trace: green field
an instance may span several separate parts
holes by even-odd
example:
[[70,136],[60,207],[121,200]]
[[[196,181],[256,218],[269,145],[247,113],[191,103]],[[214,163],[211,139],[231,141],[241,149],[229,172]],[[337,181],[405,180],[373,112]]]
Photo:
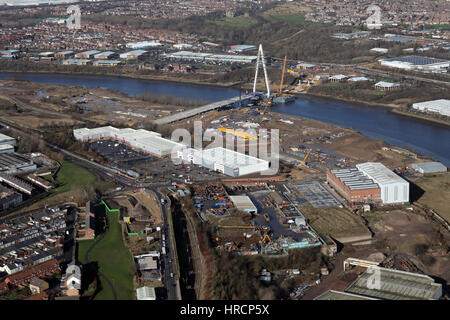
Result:
[[[133,278],[134,274],[134,267],[132,257],[128,249],[123,243],[121,226],[118,222],[118,213],[112,213],[108,215],[110,228],[104,239],[99,242],[91,252],[89,256],[90,262],[97,262],[99,269],[106,277],[110,279],[116,289],[119,300],[134,300]],[[100,278],[102,288],[93,299],[97,300],[109,300],[114,299],[113,293],[107,282]],[[84,264],[84,256],[86,252],[93,243],[93,240],[78,241],[78,260]]]
[[273,23],[281,22],[285,22],[291,24],[296,24],[304,22],[305,20],[304,14],[282,14],[278,15],[270,15],[264,18],[267,20]]
[[60,186],[53,190],[52,193],[60,193],[84,187],[84,186],[94,182],[96,180],[95,176],[85,169],[74,164],[68,161],[64,161],[56,176],[56,180]]

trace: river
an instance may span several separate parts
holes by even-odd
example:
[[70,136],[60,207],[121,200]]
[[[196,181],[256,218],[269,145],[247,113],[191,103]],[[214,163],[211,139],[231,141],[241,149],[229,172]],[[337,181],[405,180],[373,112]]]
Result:
[[[409,148],[423,155],[430,156],[450,167],[450,127],[414,118],[391,113],[388,108],[367,106],[362,104],[337,101],[329,99],[306,96],[302,96],[292,103],[284,105],[276,105],[272,107],[272,112],[313,119],[348,128],[352,128],[371,138],[379,139],[396,146]],[[0,73],[0,80],[11,79],[24,79],[38,83],[83,86],[90,88],[102,87],[112,90],[118,90],[131,96],[138,96],[144,93],[163,94],[196,99],[201,99],[211,102],[227,99],[239,95],[239,89],[218,87],[161,81],[125,78],[108,76],[18,73]]]

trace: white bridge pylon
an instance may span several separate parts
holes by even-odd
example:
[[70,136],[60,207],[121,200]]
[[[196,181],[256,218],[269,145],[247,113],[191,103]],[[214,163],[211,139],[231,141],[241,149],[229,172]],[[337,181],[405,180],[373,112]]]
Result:
[[262,63],[264,74],[267,92],[267,98],[271,97],[270,87],[265,61],[263,49],[261,44],[260,43],[257,58],[255,76],[254,80],[253,93],[257,92],[256,91],[256,88],[260,63]]

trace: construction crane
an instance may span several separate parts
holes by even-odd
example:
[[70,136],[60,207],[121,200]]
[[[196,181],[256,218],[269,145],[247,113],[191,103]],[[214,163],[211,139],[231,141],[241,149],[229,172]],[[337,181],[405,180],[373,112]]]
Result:
[[269,240],[270,243],[272,241],[269,235],[268,234],[264,234],[266,235],[258,242],[260,243],[264,243],[265,240]]
[[308,152],[303,160],[300,164],[302,165],[300,166],[305,166],[307,165],[306,161],[310,154],[312,150],[312,149],[308,151],[310,152]]
[[278,89],[278,93],[280,96],[282,92],[282,88],[284,83],[284,77],[286,65],[286,62],[287,56],[285,56],[284,59],[282,73],[280,84],[279,91]]
[[285,70],[286,68],[287,56],[284,57],[282,72],[279,90],[278,89],[277,95],[272,98],[273,103],[274,102],[281,103],[285,103],[293,101],[295,99],[293,95],[287,94],[283,94],[282,91],[283,86],[284,82]]

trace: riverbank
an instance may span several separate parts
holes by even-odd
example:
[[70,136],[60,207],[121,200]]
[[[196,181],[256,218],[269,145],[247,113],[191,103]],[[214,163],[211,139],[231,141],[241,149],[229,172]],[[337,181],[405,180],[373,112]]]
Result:
[[439,124],[450,127],[450,121],[443,120],[434,118],[425,114],[423,114],[423,115],[410,112],[399,109],[393,109],[395,110],[391,110],[391,112],[401,115],[409,117],[411,117],[422,120],[427,121],[433,122]]
[[36,74],[45,74],[49,75],[53,74],[66,75],[99,76],[114,77],[119,78],[144,80],[161,81],[177,83],[196,85],[229,88],[239,85],[239,82],[217,82],[198,80],[193,79],[176,77],[164,74],[165,75],[125,73],[117,74],[118,73],[100,72],[71,71],[71,72],[55,70],[31,70],[33,71],[25,70],[3,70],[0,65],[0,73],[4,73],[19,74],[23,73]]

